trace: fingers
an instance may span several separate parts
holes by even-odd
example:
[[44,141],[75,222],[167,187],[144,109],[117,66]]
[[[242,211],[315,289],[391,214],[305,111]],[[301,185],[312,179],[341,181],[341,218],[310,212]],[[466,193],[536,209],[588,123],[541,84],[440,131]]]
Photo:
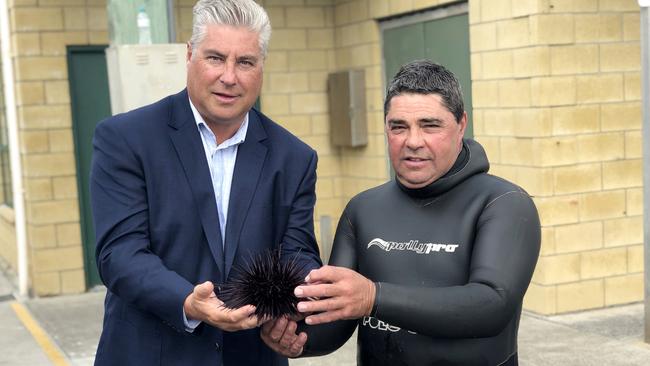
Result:
[[307,313],[329,311],[337,309],[341,307],[338,300],[330,298],[325,299],[308,301],[302,301],[297,304],[297,307],[300,312]]
[[251,329],[257,327],[260,321],[254,314],[255,312],[255,307],[251,305],[247,305],[237,309],[228,309],[222,306],[220,307],[213,307],[211,310],[211,314],[208,320],[210,324],[226,331],[234,331],[246,329]]
[[307,284],[296,287],[294,294],[301,299],[307,298],[312,301],[300,301],[297,305],[297,309],[302,313],[323,313],[309,316],[305,319],[307,324],[319,324],[344,319],[355,319],[360,318],[371,313],[375,295],[375,285],[367,278],[348,268],[328,266],[310,272],[306,279]]
[[284,317],[277,319],[270,327],[270,331],[268,332],[269,338],[275,342],[278,342],[281,338],[284,333],[288,323],[288,320]]
[[293,344],[297,338],[297,334],[295,333],[297,326],[295,322],[289,322],[286,327],[284,332],[278,343],[281,349],[289,349]]
[[307,340],[307,334],[303,332],[296,334],[297,324],[296,322],[288,320],[287,318],[283,317],[270,322],[266,324],[262,327],[261,337],[266,344],[276,352],[288,357],[298,357],[303,351],[303,347]]
[[252,316],[254,317],[249,317],[245,319],[238,323],[239,325],[238,330],[248,329],[252,329],[257,327],[259,322],[257,318],[258,317]]
[[272,318],[269,316],[265,316],[261,318],[258,317],[257,320],[257,325],[258,327],[263,325],[267,323],[272,321]]
[[311,271],[308,275],[305,280],[309,284],[313,284],[316,282],[333,282],[337,281],[340,277],[340,271],[345,268],[339,267],[326,265],[318,269]]
[[256,309],[254,305],[247,305],[237,309],[224,309],[226,317],[229,322],[236,323],[244,321],[250,318],[254,318],[255,324],[256,326],[258,321],[257,317],[253,317]]
[[343,319],[347,319],[347,318],[342,310],[337,310],[335,311],[330,311],[318,314],[308,316],[305,320],[308,325],[315,325],[320,324],[327,323]]
[[339,287],[332,284],[320,284],[316,285],[307,285],[299,286],[294,290],[294,294],[299,298],[306,298],[313,297],[318,298],[331,297],[335,296],[340,295]]
[[194,290],[195,296],[199,299],[206,299],[212,296],[214,292],[214,286],[211,281],[207,281],[203,283],[196,286],[195,286]]
[[298,336],[296,340],[291,346],[289,349],[289,357],[297,357],[301,355],[308,337],[306,333],[305,332],[301,332]]

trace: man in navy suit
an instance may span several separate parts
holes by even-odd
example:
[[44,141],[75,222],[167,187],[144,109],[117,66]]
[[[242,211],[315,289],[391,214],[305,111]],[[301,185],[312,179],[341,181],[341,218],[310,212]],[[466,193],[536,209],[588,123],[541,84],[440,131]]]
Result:
[[193,35],[187,50],[187,89],[158,102],[102,121],[95,130],[91,185],[92,202],[97,239],[96,257],[100,275],[107,288],[103,328],[95,365],[286,365],[287,361],[270,350],[260,339],[257,319],[252,304],[232,311],[222,307],[216,285],[226,282],[233,266],[268,248],[281,248],[284,258],[298,257],[308,269],[321,266],[313,229],[317,156],[313,150],[252,107],[261,90],[263,65],[271,30],[267,13],[252,0],[200,0],[194,7]]

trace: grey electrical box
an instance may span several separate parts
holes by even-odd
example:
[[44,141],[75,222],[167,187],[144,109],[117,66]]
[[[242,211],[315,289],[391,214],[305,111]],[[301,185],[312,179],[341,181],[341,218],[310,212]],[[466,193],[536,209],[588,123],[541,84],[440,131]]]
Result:
[[365,74],[364,70],[349,70],[329,74],[328,82],[328,91],[330,122],[330,131],[332,143],[338,146],[355,147],[367,145],[367,129],[366,106],[365,79]]

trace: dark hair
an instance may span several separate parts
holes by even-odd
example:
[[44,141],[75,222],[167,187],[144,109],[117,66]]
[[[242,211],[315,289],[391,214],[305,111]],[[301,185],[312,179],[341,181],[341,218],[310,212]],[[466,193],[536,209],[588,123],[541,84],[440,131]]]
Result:
[[393,97],[406,93],[421,94],[437,94],[441,96],[443,105],[453,114],[457,122],[461,121],[464,111],[464,106],[461,88],[458,80],[452,72],[440,65],[428,60],[418,60],[407,63],[401,66],[399,70],[388,85],[384,107],[384,117],[388,114],[390,107],[390,102]]

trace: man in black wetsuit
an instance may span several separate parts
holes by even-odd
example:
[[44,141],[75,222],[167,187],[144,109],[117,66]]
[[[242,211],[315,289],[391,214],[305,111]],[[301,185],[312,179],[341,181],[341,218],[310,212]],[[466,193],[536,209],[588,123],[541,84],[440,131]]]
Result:
[[306,299],[297,305],[308,325],[296,335],[297,323],[283,318],[267,323],[262,329],[262,338],[272,349],[291,357],[320,355],[332,352],[345,343],[358,324],[358,365],[517,365],[517,333],[523,299],[538,257],[540,242],[540,224],[535,206],[527,193],[512,183],[488,174],[489,164],[483,148],[475,141],[463,138],[467,120],[459,84],[453,74],[441,66],[427,61],[416,61],[402,67],[389,85],[385,105],[385,125],[390,157],[396,179],[358,195],[349,202],[339,221],[329,265],[310,272],[305,285],[296,288],[296,296]]

